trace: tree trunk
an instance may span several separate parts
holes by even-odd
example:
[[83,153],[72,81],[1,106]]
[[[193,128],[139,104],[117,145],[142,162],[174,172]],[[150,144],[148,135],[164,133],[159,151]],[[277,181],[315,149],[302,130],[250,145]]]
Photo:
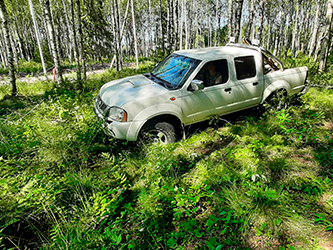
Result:
[[187,17],[187,13],[186,2],[184,2],[184,11],[183,9],[184,13],[184,18],[185,34],[185,49],[188,49],[188,42],[189,38],[188,33],[188,26]]
[[[80,0],[76,0],[77,13],[78,31],[78,41],[80,57],[80,61],[82,66],[83,79],[85,82],[87,78],[86,75],[85,56],[83,42],[83,36],[81,20],[81,5]],[[79,83],[79,88],[81,89],[83,88],[82,83]]]
[[139,69],[138,52],[137,44],[136,29],[135,22],[134,7],[133,0],[131,0],[131,5],[132,17],[133,31],[134,43],[135,51],[136,65],[136,69]]
[[233,24],[232,26],[233,20],[233,0],[228,0],[228,34],[229,38],[233,36]]
[[44,8],[46,21],[48,33],[49,35],[49,40],[51,48],[51,50],[53,58],[54,66],[56,70],[57,82],[60,84],[64,83],[63,82],[62,75],[62,71],[60,63],[59,56],[57,49],[56,43],[55,36],[54,28],[52,22],[50,8],[50,1],[48,0],[43,0],[43,6]]
[[297,4],[296,9],[297,7],[295,21],[293,32],[292,43],[292,56],[295,57],[299,48],[297,47],[298,31],[298,27],[299,23],[298,25],[299,13],[300,5],[297,0]]
[[216,24],[214,35],[214,45],[216,48],[217,44],[217,34],[219,31],[219,14],[218,16],[219,10],[218,12],[219,8],[219,0],[217,0],[216,5],[216,13],[215,11],[216,18],[215,22]]
[[163,9],[162,0],[159,0],[160,8],[160,13],[159,11],[160,17],[160,41],[162,46],[161,48],[164,55],[165,52],[164,36],[163,21]]
[[47,74],[46,69],[44,61],[43,53],[41,44],[40,40],[40,36],[37,22],[33,5],[32,0],[28,0],[29,2],[30,10],[33,22],[36,35],[37,42],[39,50],[41,61],[43,69],[44,74]]
[[236,16],[235,24],[236,22],[235,31],[235,39],[236,43],[238,43],[240,39],[241,27],[241,17],[243,5],[244,0],[238,0],[237,3],[237,7],[235,11],[235,18]]
[[321,1],[317,0],[317,5],[314,24],[312,30],[313,31],[311,41],[309,48],[309,56],[307,57],[311,58],[315,50],[317,39],[319,27],[319,21],[320,5]]
[[285,32],[287,31],[286,22],[286,17],[287,15],[285,11],[285,8],[283,8],[282,15],[282,19],[280,24],[279,37],[279,41],[277,55],[280,56],[281,56],[283,47],[284,39]]
[[9,78],[11,90],[11,95],[13,96],[17,96],[17,90],[16,83],[15,70],[13,56],[13,51],[11,46],[10,39],[9,29],[8,20],[9,20],[7,11],[4,2],[4,0],[0,0],[0,16],[2,23],[2,27],[5,43],[5,45],[7,53],[7,63],[9,74]]
[[77,39],[75,26],[74,7],[74,0],[70,0],[70,5],[69,3],[70,10],[70,14],[72,22],[71,25],[71,30],[72,30],[71,34],[73,45],[72,43],[73,48],[75,61],[76,69],[76,78],[78,85],[79,90],[82,86],[81,75],[81,69],[79,57],[79,52]]
[[256,36],[258,40],[259,40],[261,44],[263,44],[262,42],[263,36],[263,32],[264,18],[265,2],[265,0],[260,0],[260,4],[259,17],[259,23],[258,32]]
[[[0,38],[0,49],[1,63],[1,67],[5,68],[6,66],[7,57],[6,53],[6,49],[4,45],[3,46],[3,42]],[[0,29],[0,33],[1,37],[3,37],[2,30],[3,29]]]
[[152,46],[153,44],[152,39],[153,41],[153,36],[151,30],[152,32],[152,23],[151,6],[151,0],[148,0],[148,34],[147,32],[148,36],[148,56],[151,56],[152,54],[152,50],[153,50]]
[[121,68],[120,61],[120,51],[119,43],[120,35],[120,31],[118,19],[118,10],[117,5],[118,7],[117,0],[112,0],[111,5],[112,5],[112,9],[113,29],[115,39],[115,43],[116,61],[116,69],[118,72]]
[[316,44],[316,48],[314,54],[314,61],[315,63],[318,59],[320,50],[321,50],[321,48],[325,35],[325,27],[322,27],[320,33],[318,37],[319,37],[318,42]]
[[181,13],[179,23],[180,23],[179,28],[179,49],[181,50],[183,47],[183,26],[184,10],[184,0],[179,0],[182,1]]
[[73,55],[74,51],[73,44],[74,43],[73,40],[72,26],[70,22],[71,17],[69,17],[69,15],[72,16],[71,12],[68,16],[67,11],[67,9],[65,0],[62,0],[64,11],[65,17],[68,33],[68,42],[69,40],[68,49],[68,55],[70,63],[74,62],[73,61]]
[[250,0],[249,15],[248,25],[247,30],[246,36],[251,40],[253,39],[254,33],[255,32],[251,32],[254,30],[253,27],[254,13],[255,15],[254,8],[254,0]]
[[332,19],[333,11],[332,0],[328,0],[327,3],[327,10],[325,28],[325,33],[324,35],[322,44],[321,49],[319,63],[318,71],[321,72],[325,70],[326,66],[327,58],[331,42],[331,33]]

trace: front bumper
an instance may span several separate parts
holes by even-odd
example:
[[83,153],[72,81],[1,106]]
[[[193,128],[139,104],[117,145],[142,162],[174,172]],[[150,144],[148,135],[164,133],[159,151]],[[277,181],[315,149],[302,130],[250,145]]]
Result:
[[132,141],[136,141],[137,140],[138,132],[137,132],[140,126],[141,122],[120,122],[114,121],[110,122],[106,122],[103,116],[95,106],[93,110],[97,118],[103,121],[103,126],[105,134],[106,134],[117,139]]

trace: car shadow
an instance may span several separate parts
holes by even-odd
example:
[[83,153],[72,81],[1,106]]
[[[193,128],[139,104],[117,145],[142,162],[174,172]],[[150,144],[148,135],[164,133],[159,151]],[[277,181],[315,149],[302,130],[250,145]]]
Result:
[[186,139],[191,138],[194,134],[203,132],[204,131],[210,128],[218,129],[226,125],[227,124],[231,125],[235,125],[238,122],[246,120],[249,117],[253,117],[254,119],[258,119],[266,112],[263,108],[259,107],[254,107],[256,108],[251,108],[235,112],[230,114],[217,117],[212,117],[211,119],[207,120],[197,123],[186,126],[185,127],[185,135]]

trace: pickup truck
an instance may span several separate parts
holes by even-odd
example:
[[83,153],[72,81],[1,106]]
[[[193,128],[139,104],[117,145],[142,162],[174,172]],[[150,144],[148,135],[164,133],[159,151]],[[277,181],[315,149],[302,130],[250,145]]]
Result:
[[172,143],[184,136],[184,126],[209,119],[213,116],[227,114],[267,103],[277,109],[283,108],[284,98],[306,91],[307,74],[308,70],[306,66],[292,69],[285,69],[282,63],[265,49],[257,46],[230,43],[225,46],[177,51],[168,56],[149,73],[127,77],[109,82],[102,86],[95,100],[94,112],[97,117],[103,120],[103,124],[106,134],[116,138],[131,141],[135,141],[143,135],[155,141],[165,143]]

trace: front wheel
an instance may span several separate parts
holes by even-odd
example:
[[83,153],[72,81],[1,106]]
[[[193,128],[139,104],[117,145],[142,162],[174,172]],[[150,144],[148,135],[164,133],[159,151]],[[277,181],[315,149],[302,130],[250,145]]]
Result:
[[158,122],[152,126],[143,129],[142,135],[144,140],[148,140],[149,142],[153,142],[167,144],[175,142],[177,138],[176,139],[176,134],[174,126],[172,124],[165,122]]

